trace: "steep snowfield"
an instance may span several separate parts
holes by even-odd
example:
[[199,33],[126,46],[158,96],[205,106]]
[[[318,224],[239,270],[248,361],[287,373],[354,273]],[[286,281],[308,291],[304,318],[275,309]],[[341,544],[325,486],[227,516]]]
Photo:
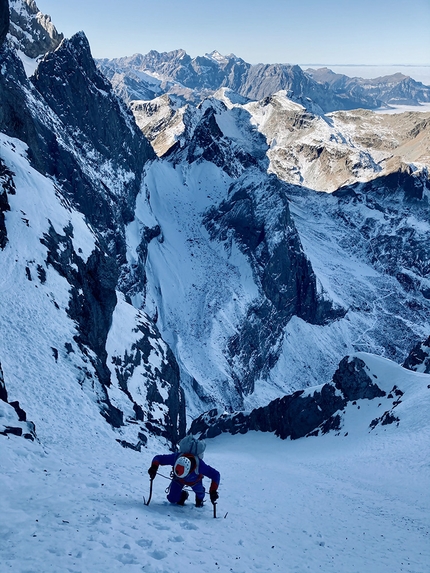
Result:
[[[32,412],[37,401],[37,411],[47,436],[55,441],[65,429],[61,421],[82,391],[80,384],[86,385],[82,370],[85,365],[79,352],[66,353],[65,344],[75,345],[73,338],[77,333],[76,325],[67,315],[70,284],[51,267],[46,267],[47,250],[40,240],[51,224],[60,234],[67,225],[74,225],[74,248],[85,261],[95,245],[95,238],[84,222],[83,216],[72,210],[57,191],[53,183],[31,168],[26,158],[26,146],[17,140],[2,135],[0,141],[0,153],[6,164],[15,174],[14,180],[17,191],[15,195],[8,195],[11,210],[5,214],[9,242],[0,254],[1,262],[0,287],[0,356],[10,400],[19,400],[21,407],[28,412]],[[63,415],[52,420],[50,413],[54,407]],[[83,422],[78,411],[75,415],[76,429]],[[55,388],[49,383],[52,379],[57,381]],[[34,382],[38,385],[36,397]],[[61,388],[68,388],[68,392],[62,392]],[[51,423],[44,424],[49,419]]]
[[[427,573],[430,567],[430,469],[428,464],[430,437],[430,376],[407,371],[385,359],[361,354],[380,386],[387,390],[395,384],[405,393],[395,410],[399,423],[369,429],[370,421],[382,413],[378,400],[363,400],[349,406],[341,434],[284,442],[268,434],[250,433],[244,436],[223,436],[209,441],[204,460],[220,470],[222,477],[216,521],[209,501],[203,509],[194,508],[191,497],[185,508],[170,506],[165,499],[167,480],[160,476],[156,477],[151,504],[145,507],[142,495],[148,495],[149,482],[146,471],[154,454],[163,450],[153,439],[142,453],[123,449],[112,440],[112,432],[100,417],[81,424],[79,444],[66,433],[68,425],[76,433],[72,420],[80,405],[71,403],[69,416],[58,410],[57,414],[64,418],[64,433],[58,436],[58,443],[32,443],[15,436],[0,437],[0,573],[55,573],[62,571],[77,573],[120,572],[181,573],[307,571],[362,573]],[[160,468],[160,474],[169,475],[169,468]]]
[[147,171],[145,183],[151,191],[151,208],[163,232],[162,237],[151,242],[148,249],[146,311],[153,317],[157,309],[162,336],[174,350],[184,372],[183,383],[187,392],[189,415],[201,412],[201,404],[194,408],[191,376],[204,385],[205,392],[221,404],[229,400],[228,383],[232,384],[223,350],[235,327],[243,317],[249,302],[258,296],[258,290],[253,280],[251,267],[243,254],[235,247],[231,253],[226,253],[223,246],[210,240],[202,224],[203,214],[210,205],[217,204],[226,197],[231,179],[220,169],[210,163],[174,166],[166,162],[153,163]]
[[[184,132],[180,137],[185,149],[150,165],[145,176],[145,189],[138,198],[137,220],[128,229],[129,261],[137,260],[142,226],[160,225],[162,235],[149,244],[146,270],[148,279],[146,300],[133,301],[155,318],[164,338],[172,348],[182,368],[182,382],[186,392],[190,417],[194,416],[218,403],[238,408],[231,397],[236,393],[225,357],[225,344],[243,320],[248,306],[258,295],[250,265],[234,244],[231,252],[209,237],[203,225],[204,214],[211,207],[216,207],[228,197],[229,185],[236,180],[209,161],[188,163],[184,160],[191,133],[204,109],[213,105],[217,125],[227,141],[246,149],[251,155],[266,154],[265,142],[256,138],[257,129],[249,131],[251,124],[276,127],[279,138],[269,142],[274,147],[292,136],[285,125],[276,123],[276,118],[283,117],[318,124],[317,136],[326,143],[334,133],[338,139],[330,144],[347,146],[340,124],[336,128],[334,120],[315,116],[280,93],[271,98],[271,103],[234,104],[234,93],[224,88],[215,95],[226,107],[210,98],[183,124]],[[368,252],[368,240],[349,224],[356,218],[363,224],[366,218],[385,235],[395,235],[399,230],[394,217],[392,223],[379,210],[353,205],[344,217],[347,208],[331,195],[291,186],[289,190],[290,209],[305,252],[316,274],[320,289],[337,306],[345,309],[346,316],[323,326],[314,326],[294,316],[285,328],[283,339],[279,341],[282,351],[268,378],[256,381],[254,393],[246,397],[239,408],[252,409],[286,393],[329,381],[343,355],[359,350],[377,353],[401,362],[418,339],[426,338],[430,325],[426,311],[427,301],[418,297],[420,303],[414,306],[414,294],[408,294],[381,262],[373,263]],[[163,140],[173,142],[178,135],[176,120],[163,125]],[[153,115],[165,114],[170,100],[158,98]],[[420,219],[417,223],[424,244],[427,224]],[[351,139],[356,127],[350,112],[351,126],[345,121]],[[142,111],[148,121],[154,119],[147,109]]]
[[[97,377],[92,359],[94,352],[79,344],[79,323],[71,318],[72,283],[67,279],[89,260],[99,246],[97,236],[86,222],[85,217],[71,206],[58,185],[32,168],[27,157],[27,146],[18,140],[0,134],[1,167],[10,171],[12,184],[7,196],[10,209],[5,211],[7,242],[0,254],[0,362],[4,375],[9,402],[18,401],[27,415],[27,421],[35,423],[37,434],[44,444],[62,443],[66,436],[73,442],[80,439],[79,429],[86,425],[88,419],[98,418],[102,429],[107,425],[100,412],[105,412],[108,402],[121,409],[116,437],[134,444],[149,432],[135,410],[139,408],[145,411],[145,421],[167,427],[169,408],[164,401],[173,402],[174,365],[169,364],[169,349],[148,317],[128,304],[121,293],[116,292],[116,305],[106,346],[111,377],[110,383],[105,389]],[[61,236],[69,232],[71,246],[63,242],[58,244],[58,251],[65,254],[63,267],[59,270],[52,262],[53,256],[46,242],[51,234]],[[12,407],[0,401],[0,433],[6,426],[17,427],[17,417]],[[87,324],[92,319],[86,315]]]

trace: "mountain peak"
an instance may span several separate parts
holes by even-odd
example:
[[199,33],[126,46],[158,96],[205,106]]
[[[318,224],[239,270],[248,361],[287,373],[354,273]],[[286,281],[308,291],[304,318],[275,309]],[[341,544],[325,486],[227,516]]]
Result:
[[10,0],[10,25],[9,34],[12,41],[16,48],[21,51],[30,58],[36,58],[56,49],[63,39],[63,34],[59,33],[52,22],[50,16],[42,13],[37,6],[34,0]]
[[221,54],[216,50],[213,51],[205,54],[205,57],[217,63],[221,63],[224,64],[228,62],[229,58]]

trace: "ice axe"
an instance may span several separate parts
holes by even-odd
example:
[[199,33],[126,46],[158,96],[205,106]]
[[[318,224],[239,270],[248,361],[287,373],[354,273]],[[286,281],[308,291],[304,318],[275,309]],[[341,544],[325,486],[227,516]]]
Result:
[[143,497],[145,506],[148,506],[151,500],[152,495],[153,485],[154,478],[150,478],[150,490],[148,499],[146,502],[145,496]]

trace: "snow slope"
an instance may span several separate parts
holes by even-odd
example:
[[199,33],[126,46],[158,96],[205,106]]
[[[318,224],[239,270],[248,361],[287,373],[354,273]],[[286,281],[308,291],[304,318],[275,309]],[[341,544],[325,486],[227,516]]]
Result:
[[220,202],[226,197],[231,179],[221,170],[211,163],[174,166],[166,162],[153,163],[147,170],[145,183],[150,190],[152,209],[163,232],[162,238],[151,242],[148,248],[146,312],[152,316],[158,312],[160,329],[164,339],[174,351],[183,370],[182,382],[187,393],[189,415],[201,411],[201,405],[193,405],[192,376],[205,388],[205,393],[215,399],[209,403],[226,403],[235,397],[235,391],[227,386],[233,384],[229,375],[229,368],[223,351],[229,337],[245,315],[247,306],[253,299],[258,297],[258,289],[254,282],[250,265],[243,254],[236,247],[228,256],[223,246],[209,240],[207,232],[202,224],[203,215],[209,206]]
[[[286,571],[290,572],[395,573],[428,573],[430,566],[430,488],[429,447],[430,376],[407,371],[387,360],[369,355],[361,355],[382,387],[398,386],[404,393],[401,403],[396,407],[399,423],[369,429],[368,423],[380,409],[377,400],[362,400],[349,407],[341,434],[282,441],[269,434],[250,433],[244,436],[224,435],[209,441],[204,460],[220,470],[222,477],[216,521],[209,503],[201,510],[189,502],[184,508],[168,505],[163,491],[169,482],[159,475],[155,480],[152,502],[144,507],[142,496],[148,494],[148,478],[146,471],[154,454],[164,450],[153,438],[142,453],[124,449],[114,442],[107,427],[99,417],[82,425],[79,446],[63,435],[56,444],[33,443],[14,436],[0,439],[0,573],[55,573],[62,571],[86,573],[137,572],[164,573],[231,572],[238,573]],[[161,468],[160,473],[167,476],[169,468]]]
[[[181,123],[166,112],[172,105],[167,97],[149,102],[155,109],[142,109],[142,117],[157,124],[161,117],[171,119],[153,131],[152,143],[169,143],[172,152],[146,169],[145,188],[137,202],[146,200],[163,234],[148,245],[147,291],[143,309],[155,318],[164,338],[172,348],[182,369],[182,383],[186,392],[189,415],[194,416],[219,404],[236,409],[253,409],[289,392],[329,381],[343,355],[360,350],[379,354],[401,362],[417,341],[427,338],[430,326],[427,300],[419,292],[406,291],[393,272],[388,272],[382,256],[375,263],[364,228],[367,221],[371,225],[373,250],[381,236],[393,237],[415,227],[410,233],[423,246],[421,251],[410,243],[417,260],[425,261],[428,229],[425,201],[409,206],[403,204],[403,192],[395,189],[393,200],[400,195],[392,214],[381,200],[388,213],[382,213],[380,208],[343,202],[335,196],[292,185],[288,187],[289,206],[305,252],[317,277],[319,288],[338,307],[345,308],[346,316],[323,326],[310,324],[294,315],[279,338],[280,354],[268,377],[256,380],[255,391],[240,404],[233,400],[235,389],[230,379],[225,354],[226,342],[243,320],[247,308],[259,294],[249,263],[231,239],[232,252],[209,238],[203,224],[205,213],[211,207],[217,208],[228,197],[229,187],[237,178],[220,168],[217,155],[207,161],[190,161],[184,157],[192,144],[191,134],[205,108],[214,107],[216,124],[223,134],[223,144],[235,144],[255,156],[260,142],[259,160],[266,170],[266,142],[256,139],[257,129],[246,131],[254,122],[261,126],[273,122],[279,133],[279,146],[284,136],[292,137],[284,124],[275,123],[280,111],[317,123],[321,129],[315,133],[329,141],[334,129],[324,118],[314,116],[281,94],[272,97],[267,105],[233,103],[232,91],[224,89],[202,104],[201,109],[181,114]],[[134,223],[129,226],[129,257],[136,259],[139,236]],[[174,141],[184,147],[174,152]],[[424,284],[428,279],[419,276],[416,281]],[[406,258],[403,248],[397,258]],[[409,273],[410,262],[402,270]],[[137,216],[144,219],[143,209]]]
[[[46,444],[80,441],[80,428],[86,425],[88,419],[99,418],[113,438],[112,429],[100,415],[109,403],[118,407],[115,439],[136,443],[161,424],[161,433],[169,430],[171,409],[176,396],[180,403],[177,408],[182,412],[182,392],[179,388],[179,379],[171,352],[148,317],[125,302],[123,294],[117,292],[106,348],[110,373],[109,385],[104,389],[98,378],[93,364],[94,352],[79,344],[79,324],[71,315],[72,282],[70,276],[85,270],[85,265],[99,248],[98,236],[87,223],[84,216],[73,208],[58,185],[32,168],[27,157],[28,147],[20,141],[0,134],[0,155],[2,166],[10,171],[14,189],[7,194],[10,209],[5,212],[7,242],[0,254],[0,364],[3,371],[9,402],[19,401],[28,418],[36,427],[36,435]],[[54,265],[48,237],[56,233],[60,236],[69,232],[70,245],[60,241],[58,245],[59,253],[69,252],[62,268]],[[14,427],[16,416],[11,406],[0,401],[0,433],[6,426]],[[79,304],[86,308],[82,290],[85,286],[82,281],[78,287],[80,297]],[[87,313],[84,325],[90,324],[91,318]]]

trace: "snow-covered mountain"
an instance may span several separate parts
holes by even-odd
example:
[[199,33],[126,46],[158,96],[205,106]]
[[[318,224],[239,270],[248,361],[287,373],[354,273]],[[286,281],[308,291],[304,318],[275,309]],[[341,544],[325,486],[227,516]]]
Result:
[[[175,442],[184,425],[184,391],[189,419],[213,407],[235,410],[261,407],[287,393],[329,381],[342,358],[356,351],[374,352],[403,363],[411,348],[429,335],[428,178],[426,168],[427,117],[411,115],[386,121],[386,136],[379,148],[379,163],[387,163],[390,144],[409,166],[387,169],[375,167],[378,149],[367,141],[381,125],[372,114],[364,127],[356,111],[325,115],[315,103],[306,109],[279,92],[257,103],[224,88],[197,106],[165,94],[149,101],[136,101],[131,106],[138,123],[158,155],[158,159],[130,113],[93,62],[85,35],[81,32],[46,54],[28,80],[13,42],[3,48],[1,128],[4,134],[3,185],[0,226],[4,262],[10,249],[23,249],[10,227],[13,213],[21,213],[26,226],[29,221],[24,196],[19,195],[26,168],[51,194],[82,223],[88,246],[75,246],[75,223],[43,215],[30,242],[43,246],[37,256],[22,259],[22,277],[27,288],[37,275],[41,289],[49,269],[67,283],[68,299],[63,292],[65,328],[77,330],[61,347],[66,358],[82,355],[104,415],[121,432],[132,432],[126,421],[137,426],[134,439],[122,440],[137,448],[146,432],[158,432]],[[347,158],[365,146],[370,167],[363,183],[353,169],[348,186],[328,196],[304,187],[331,177],[311,161],[304,147],[312,148],[319,136],[329,152],[342,145]],[[293,185],[292,168],[276,171],[276,154],[292,146],[295,136],[299,141],[293,155],[302,168],[302,186]],[[183,51],[167,62],[154,52],[146,60],[182,78],[178,62],[190,60]],[[9,400],[19,400],[18,373],[0,356]],[[241,61],[214,53],[207,57],[212,72]],[[191,66],[203,90],[211,75],[203,69],[206,61]],[[11,302],[3,308],[5,325],[17,311]],[[62,354],[52,339],[49,352],[57,362]],[[405,135],[396,143],[393,133],[400,125]],[[15,336],[13,344],[27,344]]]
[[338,75],[326,69],[304,71],[298,65],[278,64],[262,64],[252,65],[232,54],[224,56],[216,52],[192,58],[183,50],[160,53],[154,50],[145,55],[138,54],[128,57],[98,60],[98,65],[105,75],[111,80],[115,90],[126,101],[153,99],[165,93],[179,95],[188,100],[198,102],[221,88],[228,88],[239,94],[252,100],[260,100],[282,90],[286,91],[295,102],[305,105],[310,100],[326,112],[359,108],[374,109],[383,105],[405,103],[415,105],[430,101],[430,87],[401,74],[368,80]]
[[[132,107],[137,121],[163,162],[154,165],[154,177],[147,182],[147,189],[164,188],[151,196],[150,204],[162,229],[176,229],[171,240],[157,245],[157,254],[175,267],[175,284],[152,269],[153,243],[149,246],[148,295],[145,304],[164,309],[158,316],[158,324],[172,346],[184,370],[192,376],[190,383],[211,404],[222,399],[218,389],[238,376],[242,383],[257,375],[243,406],[256,406],[283,393],[329,380],[344,353],[360,350],[381,354],[401,362],[415,343],[426,338],[429,326],[428,269],[429,254],[427,142],[428,138],[427,114],[405,114],[386,120],[369,113],[369,122],[359,123],[360,112],[342,112],[346,117],[335,125],[331,117],[311,113],[279,93],[260,103],[245,103],[228,90],[222,90],[196,108],[165,95],[148,102],[133,102]],[[275,171],[275,153],[294,145],[294,135],[299,139],[293,155],[308,183],[331,181],[334,164],[319,162],[317,152],[311,157],[303,149],[304,139],[328,155],[341,148],[351,167],[360,141],[367,141],[368,170],[350,171],[351,185],[327,196],[301,185],[284,184],[279,180],[291,181],[287,169],[267,178],[267,169]],[[270,247],[279,243],[280,230],[291,224],[297,229],[302,247],[315,275],[319,304],[326,304],[324,318],[316,319],[297,310],[279,320],[292,297],[288,283],[290,246],[273,255],[277,263],[271,270]],[[220,356],[226,357],[239,341],[247,347],[229,362],[233,369],[216,366]],[[247,299],[239,293],[256,293],[244,310],[246,321],[237,318],[238,303]],[[196,314],[178,304],[178,285],[182,299],[190,301],[204,321],[196,322]],[[251,267],[242,271],[237,249]],[[423,162],[406,164],[408,151]],[[268,293],[276,311],[264,311]],[[191,259],[194,273],[179,268]],[[375,137],[385,124],[385,142]],[[409,143],[400,145],[400,125]],[[206,348],[219,350],[209,360]],[[224,259],[215,258],[217,242]],[[283,214],[284,220],[274,217],[280,207]],[[358,134],[348,126],[355,121]],[[236,408],[234,401],[223,405]],[[377,166],[372,154],[381,162]]]
[[[157,433],[174,442],[185,429],[185,408],[176,361],[151,320],[129,304],[128,290],[145,280],[143,265],[127,266],[125,228],[134,216],[135,199],[141,185],[143,165],[155,155],[123,103],[114,95],[111,86],[95,67],[85,35],[80,33],[69,40],[64,40],[38,64],[36,73],[29,80],[12,41],[2,47],[0,84],[1,166],[2,191],[0,228],[2,297],[0,354],[5,392],[11,404],[17,402],[35,424],[40,439],[54,440],[67,417],[67,405],[72,399],[100,414],[117,430],[117,439],[124,444],[140,448],[152,434]],[[43,391],[47,397],[42,409],[34,413],[34,396]],[[111,337],[119,327],[120,335]]]
[[[194,63],[178,53],[169,73],[182,77],[166,90],[165,78],[144,77],[153,91],[127,108],[94,63],[84,33],[56,42],[49,18],[40,14],[33,0],[11,1],[12,29],[7,40],[8,2],[0,0],[0,487],[0,570],[21,572],[176,571],[278,571],[287,565],[292,570],[428,573],[428,490],[429,418],[430,244],[427,116],[411,114],[380,120],[366,112],[324,114],[318,104],[278,91],[256,102],[225,88],[196,105],[184,102],[188,82],[200,81],[199,99],[211,77],[222,71],[256,74],[255,89],[262,89],[267,69],[249,70],[239,59],[214,53]],[[148,486],[147,469],[154,454],[173,448],[187,428],[210,437],[205,459],[222,473],[217,521],[208,508],[169,507],[165,499],[169,468],[157,476],[150,506],[142,505]],[[346,165],[333,193],[316,193],[317,182],[326,185],[343,160],[318,161],[321,155],[333,156],[343,152]],[[53,43],[30,50],[40,36],[40,22]],[[29,45],[18,44],[17,20]],[[153,52],[154,66],[166,64]]]
[[305,72],[319,83],[324,85],[328,85],[335,93],[353,95],[358,98],[369,96],[383,102],[388,105],[415,105],[419,102],[430,102],[430,88],[401,73],[371,79],[367,79],[356,77],[351,78],[343,74],[338,74],[327,68],[314,69],[310,68]]

